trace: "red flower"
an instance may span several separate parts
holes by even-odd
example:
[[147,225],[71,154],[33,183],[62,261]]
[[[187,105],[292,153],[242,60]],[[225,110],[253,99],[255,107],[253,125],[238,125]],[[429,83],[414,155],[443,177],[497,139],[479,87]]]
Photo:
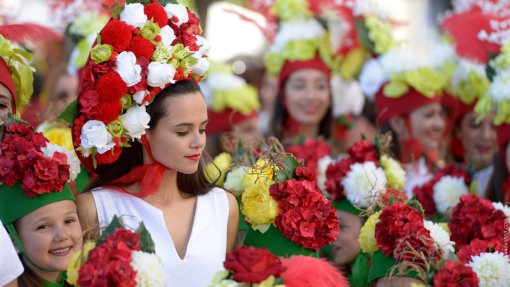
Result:
[[353,163],[351,158],[347,158],[338,162],[330,164],[327,168],[326,173],[326,181],[325,185],[327,191],[331,197],[331,200],[336,201],[341,200],[344,196],[344,189],[342,183],[343,178],[345,177],[350,170],[350,167]]
[[98,94],[95,90],[86,90],[79,98],[80,112],[84,114],[89,118],[94,118],[94,117],[98,112],[99,95]]
[[330,243],[335,240],[339,231],[339,222],[336,216],[336,210],[331,204],[322,194],[315,181],[291,179],[279,184],[273,184],[270,188],[270,195],[278,202],[279,214],[275,220],[276,227],[283,235],[293,242],[308,249],[317,250]]
[[464,265],[464,263],[460,262],[447,261],[445,268],[439,271],[434,277],[434,286],[437,287],[478,287],[479,281],[477,276],[470,266]]
[[114,242],[124,242],[130,250],[140,250],[139,241],[140,243],[140,235],[127,229],[123,228],[117,228],[114,232],[114,233],[109,236],[106,241],[107,244],[110,244]]
[[322,140],[307,139],[300,145],[296,145],[288,147],[288,151],[294,155],[298,159],[304,161],[305,165],[310,168],[313,173],[314,179],[316,176],[318,165],[318,160],[325,156],[331,155],[331,150],[328,144]]
[[146,59],[150,60],[154,52],[155,48],[155,47],[148,39],[138,36],[134,36],[136,37],[133,37],[129,46],[127,50],[133,52],[136,56],[137,58],[142,57],[146,58]]
[[122,110],[122,106],[120,102],[120,101],[113,102],[107,101],[100,103],[97,108],[98,112],[94,117],[93,119],[95,119],[101,121],[106,124],[107,124],[116,119],[117,119],[120,114]]
[[26,135],[32,132],[33,132],[33,128],[30,126],[23,123],[12,123],[14,124],[10,124],[6,127],[6,131],[9,133],[13,133],[21,135]]
[[115,146],[111,151],[108,151],[103,154],[101,154],[97,153],[95,158],[98,164],[109,164],[115,162],[120,156],[122,152],[122,149],[119,147]]
[[280,259],[271,253],[268,249],[262,248],[257,248],[250,246],[243,246],[238,248],[233,252],[228,254],[224,263],[225,269],[231,270],[233,274],[233,279],[239,282],[250,283],[259,283],[271,276],[280,277],[280,274],[285,270],[281,263]]
[[311,168],[307,167],[298,166],[295,171],[296,175],[299,179],[305,180],[309,180],[311,181],[316,180],[316,178],[315,174]]
[[376,165],[380,164],[378,163],[379,155],[374,145],[366,141],[359,141],[354,144],[348,149],[348,153],[351,158],[352,158],[354,164],[355,163],[362,163],[368,161],[373,161]]
[[441,249],[436,246],[434,241],[431,237],[429,231],[423,228],[415,232],[397,239],[395,248],[393,251],[393,256],[396,260],[412,262],[424,268],[429,264],[437,265],[443,257],[444,253]]
[[158,24],[161,28],[165,26],[168,22],[168,17],[166,12],[162,6],[163,5],[161,5],[157,3],[151,3],[144,6],[144,12],[147,17],[150,21],[152,18],[154,22]]
[[497,242],[489,243],[485,241],[479,239],[475,239],[468,245],[463,246],[456,254],[457,258],[462,262],[466,263],[470,262],[472,257],[480,255],[482,253],[489,253],[498,252],[505,253],[504,246],[502,242]]
[[132,36],[132,29],[124,22],[120,20],[110,20],[105,26],[100,33],[102,44],[108,44],[112,46],[115,51],[119,52],[125,51],[128,47],[130,43]]
[[386,206],[392,204],[396,202],[400,202],[405,203],[408,199],[407,195],[405,192],[395,189],[389,189],[389,187],[383,195],[382,195],[380,199],[382,204]]
[[99,101],[102,102],[108,101],[111,102],[118,101],[126,94],[127,90],[127,86],[122,79],[119,74],[114,71],[110,71],[99,78],[96,84],[95,88],[99,96]]

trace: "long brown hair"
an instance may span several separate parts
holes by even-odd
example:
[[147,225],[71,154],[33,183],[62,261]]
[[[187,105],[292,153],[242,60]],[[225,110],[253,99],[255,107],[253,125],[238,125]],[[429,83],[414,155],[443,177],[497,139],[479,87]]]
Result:
[[[97,187],[104,186],[130,172],[133,167],[143,165],[143,146],[137,141],[132,141],[130,147],[124,147],[122,153],[118,160],[111,164],[98,167],[96,171],[98,175],[89,185],[86,190],[90,190]],[[162,90],[154,99],[152,103],[147,106],[147,112],[151,118],[149,123],[150,129],[154,129],[161,118],[165,117],[168,112],[163,102],[167,98],[192,93],[201,92],[199,85],[192,81],[188,80],[182,80]],[[208,157],[200,157],[198,170],[192,174],[183,174],[178,172],[177,177],[177,185],[180,191],[190,194],[197,195],[205,194],[216,185],[209,183],[206,179],[206,172],[205,168]]]

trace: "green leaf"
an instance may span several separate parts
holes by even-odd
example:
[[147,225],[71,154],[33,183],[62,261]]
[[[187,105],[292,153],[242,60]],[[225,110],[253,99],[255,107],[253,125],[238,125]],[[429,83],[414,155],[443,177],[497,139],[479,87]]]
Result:
[[78,116],[78,104],[77,100],[75,100],[69,104],[66,108],[58,117],[58,119],[61,119],[65,121],[66,121],[72,128],[74,119]]
[[292,174],[297,167],[299,163],[295,157],[291,155],[290,155],[286,157],[283,162],[285,171],[286,173],[291,175],[292,178]]
[[124,228],[119,218],[115,215],[114,216],[111,222],[101,234],[101,236],[97,239],[96,243],[96,247],[97,246],[104,242],[106,238],[107,237],[112,234],[117,228]]
[[281,170],[277,170],[276,173],[277,182],[281,183],[282,182],[288,179],[289,179],[286,172]]
[[150,234],[145,226],[143,222],[142,221],[136,231],[140,236],[140,247],[141,251],[149,253],[155,253],[155,245]]
[[407,205],[416,209],[424,216],[424,210],[422,206],[416,198],[414,195],[406,204]]
[[368,34],[369,32],[365,24],[364,19],[356,19],[355,22],[356,31],[358,36],[358,40],[361,46],[368,50],[373,54],[377,54],[375,50],[375,46],[373,42],[369,39]]
[[178,4],[178,1],[166,0],[158,0],[159,3],[164,6],[167,4],[171,3],[172,4]]
[[149,0],[126,0],[126,4],[140,3],[141,4],[146,5],[151,3],[151,1]]

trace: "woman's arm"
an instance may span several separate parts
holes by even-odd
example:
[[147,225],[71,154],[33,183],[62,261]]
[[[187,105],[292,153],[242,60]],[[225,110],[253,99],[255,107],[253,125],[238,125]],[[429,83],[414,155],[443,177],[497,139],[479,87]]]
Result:
[[229,204],[229,213],[227,231],[227,249],[226,247],[227,253],[234,250],[237,238],[238,227],[239,221],[239,213],[237,201],[235,197],[230,193],[226,191]]
[[86,235],[84,239],[89,239],[94,240],[99,237],[99,223],[98,219],[96,206],[91,192],[84,192],[78,196],[77,203],[77,209],[80,222],[83,230]]

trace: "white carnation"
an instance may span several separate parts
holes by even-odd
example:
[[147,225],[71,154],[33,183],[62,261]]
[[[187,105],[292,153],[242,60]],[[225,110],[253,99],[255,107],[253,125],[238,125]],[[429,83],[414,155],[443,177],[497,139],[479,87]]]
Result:
[[388,76],[384,71],[383,67],[377,59],[371,59],[364,65],[360,75],[360,83],[361,89],[366,96],[373,100],[375,95],[379,90],[385,82],[389,80]]
[[226,179],[223,186],[226,189],[232,192],[238,197],[241,195],[245,188],[244,187],[244,178],[248,171],[248,167],[242,166],[234,169],[227,174]]
[[120,19],[129,25],[139,28],[143,27],[147,22],[148,21],[147,17],[144,12],[144,5],[139,3],[135,3],[131,4],[126,4],[123,10],[120,15]]
[[80,161],[77,157],[73,151],[70,151],[63,147],[55,144],[49,143],[47,143],[45,147],[41,148],[41,150],[45,156],[45,157],[49,158],[53,157],[54,152],[58,152],[66,154],[67,158],[67,162],[70,167],[70,177],[68,181],[69,182],[74,181],[79,173],[80,171]]
[[170,47],[173,42],[176,38],[176,36],[174,30],[167,25],[164,26],[164,27],[160,29],[160,34],[161,40],[164,46],[166,47]]
[[174,77],[176,71],[174,67],[170,64],[158,62],[151,62],[148,67],[147,84],[152,87],[165,88],[166,84],[171,83],[175,83]]
[[135,106],[128,109],[124,114],[120,116],[120,120],[121,120],[124,127],[127,131],[129,135],[132,139],[141,139],[141,136],[145,134],[147,129],[149,128],[150,116],[146,111],[146,107],[142,105],[143,106]]
[[374,162],[369,161],[369,162],[351,164],[350,170],[342,181],[346,197],[355,207],[366,208],[374,204],[380,195],[384,194],[386,187],[387,180],[383,169],[376,166]]
[[137,283],[136,286],[139,287],[160,287],[167,286],[167,278],[160,258],[153,254],[146,253],[141,251],[131,251],[132,257],[131,265],[136,272],[136,277],[135,279]]
[[437,211],[442,214],[446,214],[458,204],[462,195],[468,194],[468,188],[464,182],[464,179],[459,177],[443,176],[433,187],[433,198]]
[[108,131],[105,124],[103,122],[96,120],[88,120],[84,125],[81,130],[80,141],[81,139],[81,146],[86,149],[96,148],[99,154],[103,154],[108,151],[112,149],[115,145],[112,135]]
[[188,22],[189,20],[189,16],[186,7],[181,4],[174,4],[168,3],[164,8],[167,14],[168,18],[169,19],[173,21],[173,17],[177,17],[177,22],[174,22],[175,25],[179,27],[180,25]]
[[327,179],[326,174],[327,169],[330,164],[333,163],[333,159],[328,155],[326,155],[318,160],[317,165],[318,165],[317,169],[317,184],[319,188],[320,188],[322,192],[326,192],[326,183]]
[[473,271],[476,273],[479,280],[479,287],[510,287],[510,261],[509,256],[499,252],[494,253],[483,253],[477,256],[473,256],[470,263],[466,264],[472,267]]
[[[206,73],[209,68],[209,63],[206,58],[200,57],[201,58],[197,58],[198,59],[198,63],[192,66],[191,69],[195,74],[202,76]],[[195,55],[193,55],[195,57],[196,59]]]
[[117,56],[116,61],[116,65],[113,70],[118,73],[126,84],[129,87],[133,86],[140,82],[141,78],[142,78],[141,74],[141,70],[142,70],[140,65],[136,64],[137,59],[134,53],[129,51],[123,51]]
[[440,247],[440,249],[444,251],[444,259],[448,258],[449,255],[454,253],[455,252],[454,245],[455,243],[450,240],[450,236],[448,234],[442,227],[435,223],[427,220],[424,220],[424,226],[430,233],[431,238],[433,239],[436,244]]
[[197,35],[195,36],[196,40],[196,43],[199,47],[199,51],[201,55],[206,55],[210,52],[211,46],[208,40],[201,36]]

